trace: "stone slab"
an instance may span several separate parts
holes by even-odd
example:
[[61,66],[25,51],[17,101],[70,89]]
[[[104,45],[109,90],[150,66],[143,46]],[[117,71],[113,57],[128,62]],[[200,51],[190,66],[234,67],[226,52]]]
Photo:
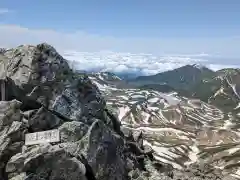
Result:
[[59,130],[51,130],[47,131],[44,131],[32,133],[29,133],[25,135],[25,145],[29,145],[40,144],[54,142],[59,142],[60,140]]

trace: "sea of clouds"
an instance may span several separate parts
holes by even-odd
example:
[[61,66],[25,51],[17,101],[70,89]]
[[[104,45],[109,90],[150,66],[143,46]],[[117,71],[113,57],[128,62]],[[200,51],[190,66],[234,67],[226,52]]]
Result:
[[[119,74],[149,75],[173,69],[188,64],[199,64],[204,65],[214,70],[230,67],[238,67],[240,54],[239,55],[240,37],[207,37],[203,38],[199,37],[191,38],[154,38],[145,38],[137,37],[133,38],[129,37],[113,37],[96,35],[82,31],[70,32],[65,32],[48,29],[36,29],[24,27],[17,25],[5,25],[0,23],[0,47],[12,48],[22,44],[30,44],[35,45],[39,43],[46,42],[55,47],[60,54],[70,61],[71,66],[75,69],[94,72],[99,71],[107,71]],[[199,52],[204,52],[206,53],[199,54]],[[101,51],[103,50],[112,50],[110,51]],[[122,53],[124,52],[132,52],[130,53]],[[72,51],[66,51],[70,49]]]
[[[63,57],[68,60],[71,67],[76,70],[82,70],[90,72],[112,72],[116,74],[126,74],[145,75],[151,75],[170,70],[189,64],[196,64],[207,67],[213,70],[218,70],[224,68],[229,68],[231,67],[236,68],[240,67],[235,64],[228,64],[227,58],[212,56],[207,54],[187,55],[169,55],[157,56],[150,54],[146,54],[140,53],[136,54],[130,53],[120,53],[109,51],[89,52],[66,51],[62,53]],[[226,63],[224,64],[224,58],[225,60]],[[223,63],[219,63],[217,62],[223,62]]]

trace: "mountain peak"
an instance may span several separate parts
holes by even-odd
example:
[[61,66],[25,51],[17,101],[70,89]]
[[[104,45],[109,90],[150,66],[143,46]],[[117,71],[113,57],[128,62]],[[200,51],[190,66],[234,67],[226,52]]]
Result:
[[112,80],[113,81],[117,80],[121,80],[121,78],[120,78],[115,74],[111,72],[100,72],[95,74],[98,74],[99,78],[101,75],[102,79],[103,79],[111,81]]
[[193,69],[197,70],[206,71],[210,71],[215,72],[213,71],[202,64],[194,63],[195,64],[190,64],[183,66],[180,67],[169,71],[180,70],[185,70],[183,71],[188,70],[195,70]]
[[6,50],[5,48],[4,48],[0,48],[0,54],[1,54],[7,51]]
[[200,64],[193,64],[192,66],[196,68],[201,69],[206,68],[204,65]]
[[195,83],[199,81],[203,78],[205,77],[209,77],[213,76],[215,72],[203,66],[200,66],[200,69],[198,65],[194,64],[195,65],[187,65],[171,70],[154,75],[150,76],[141,76],[133,80],[130,81],[140,85],[147,84],[163,84],[165,83],[169,85],[174,88],[179,89],[179,88],[183,89],[187,89]]

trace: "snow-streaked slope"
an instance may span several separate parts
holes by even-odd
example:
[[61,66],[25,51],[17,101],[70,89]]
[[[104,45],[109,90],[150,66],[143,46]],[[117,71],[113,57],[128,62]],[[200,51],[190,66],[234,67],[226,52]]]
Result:
[[238,69],[222,69],[224,70],[217,71],[213,77],[206,79],[203,80],[196,85],[190,92],[194,92],[195,96],[222,109],[226,112],[233,112],[236,114],[240,112],[239,106],[240,98],[240,70]]
[[147,90],[128,88],[121,88],[117,85],[122,81],[118,78],[114,78],[109,84],[109,77],[102,73],[90,74],[90,77],[95,84],[99,87],[106,99],[108,105],[115,112],[122,124],[124,130],[142,131],[144,136],[144,145],[150,146],[154,151],[156,161],[157,160],[171,165],[175,168],[181,169],[197,163],[202,163],[211,164],[213,168],[221,169],[225,173],[234,176],[240,176],[240,151],[240,130],[238,124],[240,119],[232,115],[231,113],[227,114],[214,106],[196,99],[191,99],[178,96],[176,92],[167,93],[163,93],[151,90]]

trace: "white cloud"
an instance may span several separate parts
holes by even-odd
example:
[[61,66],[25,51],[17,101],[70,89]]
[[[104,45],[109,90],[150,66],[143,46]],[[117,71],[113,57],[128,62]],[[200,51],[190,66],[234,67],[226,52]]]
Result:
[[225,68],[240,68],[240,63],[239,65],[235,65],[227,64],[228,65],[224,64],[225,65],[221,64],[210,64],[206,66],[209,66],[207,67],[213,70],[219,70]]
[[204,65],[213,70],[218,70],[224,68],[232,67],[236,68],[240,66],[228,64],[226,65],[222,64],[212,63],[211,60],[213,57],[202,54],[197,55],[165,56],[156,56],[149,54],[139,54],[127,53],[105,52],[98,52],[92,53],[80,52],[76,52],[70,51],[72,52],[66,52],[62,54],[68,60],[73,63],[73,67],[79,70],[94,71],[98,72],[99,71],[108,71],[116,73],[135,73],[139,75],[150,75],[165,71],[170,70],[189,64],[199,64]]
[[3,14],[11,13],[12,11],[12,10],[5,8],[0,8],[0,15]]
[[109,50],[119,52],[145,53],[158,54],[198,54],[202,53],[211,54],[216,54],[227,57],[229,56],[240,57],[239,51],[240,43],[240,37],[199,38],[135,38],[127,37],[123,38],[117,37],[103,36],[91,34],[82,31],[78,31],[70,33],[63,33],[63,32],[46,29],[31,29],[15,25],[0,25],[0,45],[5,46],[14,46],[25,43],[32,43],[34,44],[45,41],[61,49],[69,49],[79,51],[92,51]]
[[[62,54],[68,59],[78,61],[76,66],[78,69],[89,70],[103,70],[117,72],[137,72],[145,74],[151,74],[175,68],[190,63],[203,63],[214,69],[221,67],[239,65],[239,57],[240,37],[200,38],[129,38],[123,38],[95,35],[80,31],[68,33],[46,29],[31,29],[15,25],[0,25],[0,46],[5,47],[14,47],[23,44],[38,44],[36,43],[46,42],[52,45]],[[129,53],[111,53],[113,52],[131,52]]]

